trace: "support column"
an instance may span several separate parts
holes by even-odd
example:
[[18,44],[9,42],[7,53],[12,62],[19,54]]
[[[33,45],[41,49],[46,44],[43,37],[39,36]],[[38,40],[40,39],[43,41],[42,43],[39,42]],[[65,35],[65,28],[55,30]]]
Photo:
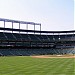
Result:
[[[19,31],[20,29],[20,22],[19,24]],[[20,31],[19,32],[20,34]]]
[[[34,32],[35,30],[35,23],[34,25]],[[35,35],[35,32],[34,33]]]
[[41,23],[40,25],[40,32],[41,30]]
[[[12,23],[12,30],[13,28],[13,21]],[[13,29],[12,32],[13,34]]]
[[[26,26],[26,30],[28,30],[28,23]],[[28,32],[27,33],[28,35]]]
[[[40,32],[41,30],[41,23],[40,25]],[[40,34],[41,36],[41,33]]]
[[[4,27],[5,29],[5,19],[4,21]],[[6,30],[4,30],[4,31],[5,31]]]

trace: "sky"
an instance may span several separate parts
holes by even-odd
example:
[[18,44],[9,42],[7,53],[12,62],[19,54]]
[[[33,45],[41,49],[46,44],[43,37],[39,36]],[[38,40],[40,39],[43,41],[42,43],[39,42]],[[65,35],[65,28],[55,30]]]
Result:
[[75,28],[75,0],[74,1],[74,30]]
[[[74,16],[75,18],[74,11],[75,11],[74,8],[75,7],[74,4],[75,1],[73,0],[0,0],[0,18],[3,18],[17,20],[27,21],[30,22],[41,23],[42,27],[42,30],[49,31],[53,31],[68,30],[73,30],[75,29],[74,24]],[[14,24],[14,27],[18,28],[18,24]],[[10,24],[6,24],[6,27],[11,27]],[[21,25],[21,28],[26,28],[25,25]],[[36,26],[36,30],[39,30],[39,28],[40,27]],[[33,29],[33,26],[29,26],[30,29]],[[0,26],[3,26],[2,22],[1,24],[0,22]]]

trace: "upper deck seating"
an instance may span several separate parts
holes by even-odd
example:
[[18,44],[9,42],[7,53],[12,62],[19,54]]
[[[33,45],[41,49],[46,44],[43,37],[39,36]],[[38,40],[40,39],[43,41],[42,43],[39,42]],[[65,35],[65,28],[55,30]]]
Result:
[[39,40],[39,41],[43,42],[44,40],[42,36],[40,35],[36,35],[36,36]]
[[53,35],[48,35],[48,37],[51,42],[55,41],[55,39]]
[[49,39],[47,35],[41,35],[41,36],[43,39],[43,41],[49,41]]
[[33,41],[39,41],[38,37],[37,36],[33,34],[29,34],[29,36],[32,42]]
[[71,36],[71,40],[74,41],[75,41],[75,34],[72,34]]
[[11,34],[13,33],[4,33],[8,40],[16,41],[15,40],[17,39]]
[[53,37],[55,41],[59,41],[60,39],[59,35],[54,35],[54,37]]
[[3,32],[0,32],[0,40],[7,40],[7,39]]
[[28,34],[20,34],[22,39],[22,40],[26,41],[30,41],[30,38]]
[[60,39],[61,41],[65,41],[66,39],[66,35],[60,35]]
[[67,41],[72,40],[72,36],[74,35],[69,34],[71,35],[66,35],[66,37]]
[[60,35],[60,40],[63,41],[68,41],[73,40],[73,36],[75,35],[71,34],[68,34],[66,35]]
[[21,35],[17,33],[12,33],[12,34],[15,38],[17,40],[21,41],[22,39]]

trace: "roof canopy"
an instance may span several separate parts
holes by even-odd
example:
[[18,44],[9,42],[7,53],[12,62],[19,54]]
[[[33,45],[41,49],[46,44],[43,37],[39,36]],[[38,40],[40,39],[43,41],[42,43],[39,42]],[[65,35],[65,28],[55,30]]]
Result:
[[75,31],[75,30],[67,31],[44,31],[32,30],[28,30],[18,29],[6,28],[1,28],[0,26],[0,30],[12,31],[25,32],[31,32],[35,33],[33,32],[38,33],[74,33]]

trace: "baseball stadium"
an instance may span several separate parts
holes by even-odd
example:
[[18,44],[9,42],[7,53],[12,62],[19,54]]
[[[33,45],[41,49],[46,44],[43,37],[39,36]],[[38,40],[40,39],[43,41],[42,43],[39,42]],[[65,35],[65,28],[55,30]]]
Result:
[[[3,25],[3,27],[0,27],[0,75],[74,75],[75,73],[75,68],[74,70],[75,64],[75,34],[75,30],[63,31],[42,31],[41,28],[41,23],[28,22],[24,21],[15,20],[0,18],[0,23],[4,24]],[[6,27],[6,23],[10,23],[12,27],[12,28]],[[21,26],[22,24],[25,25],[26,28],[25,29],[21,29]],[[33,30],[29,29],[29,27],[30,25],[34,27],[34,29]],[[18,28],[14,28],[14,24],[17,24],[18,26]],[[36,30],[36,26],[38,25],[39,26],[39,30]]]

